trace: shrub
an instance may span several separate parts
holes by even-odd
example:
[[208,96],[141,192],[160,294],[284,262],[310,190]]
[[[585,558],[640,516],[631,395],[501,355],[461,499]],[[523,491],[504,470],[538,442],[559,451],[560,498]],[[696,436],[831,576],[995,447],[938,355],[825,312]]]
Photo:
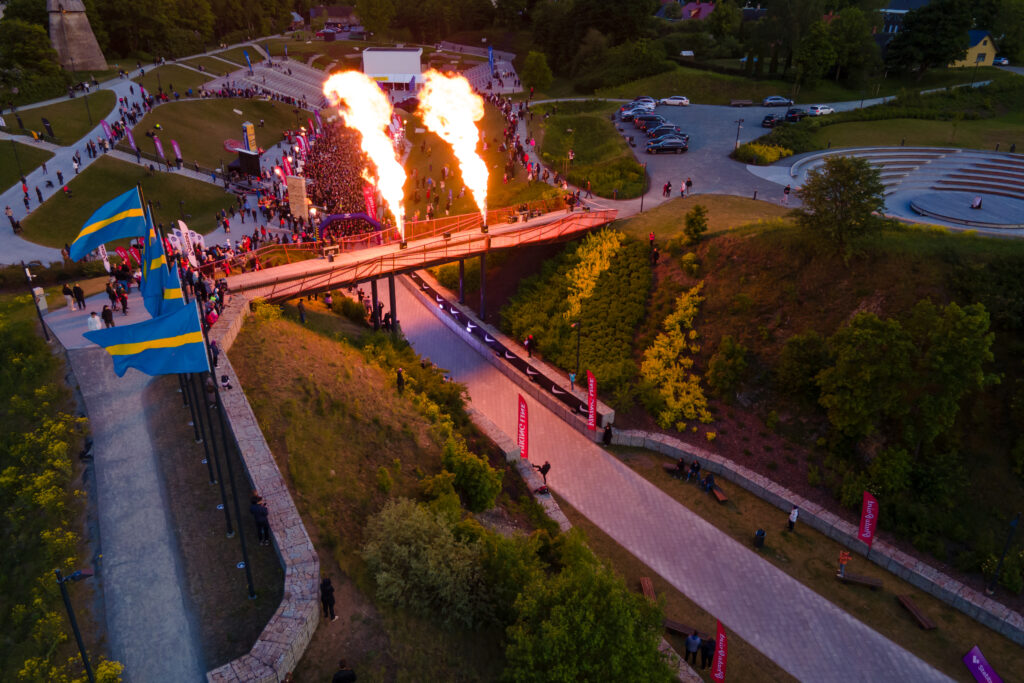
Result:
[[684,232],[690,244],[696,244],[708,229],[707,210],[703,205],[697,204],[685,215],[685,223]]
[[601,275],[610,268],[612,260],[622,244],[623,237],[622,233],[610,230],[603,230],[585,237],[577,253],[580,260],[566,275],[568,282],[568,298],[567,307],[563,315],[567,322],[571,323],[577,320],[581,312],[582,301],[591,297]]
[[825,339],[814,330],[807,333],[792,336],[785,342],[777,365],[774,372],[775,385],[781,391],[790,395],[797,396],[815,403],[820,393],[815,377],[830,364],[830,356]]
[[[459,272],[458,263],[451,263],[429,269],[441,286],[452,291],[458,291],[459,279]],[[480,268],[479,259],[466,259],[464,266],[464,289],[470,291],[479,290]]]
[[445,444],[442,456],[442,465],[448,471],[454,474],[454,487],[460,494],[466,506],[470,511],[479,512],[492,508],[501,489],[502,474],[493,468],[482,458],[468,451],[462,439],[453,435]]
[[333,297],[333,303],[331,309],[333,312],[357,323],[365,323],[366,319],[366,314],[365,307],[357,301],[339,293],[332,293]]
[[258,321],[272,321],[281,318],[281,308],[277,305],[268,303],[263,298],[257,298],[252,300],[250,305],[254,319]]
[[770,144],[760,144],[756,142],[746,143],[735,150],[732,156],[737,160],[745,163],[759,165],[769,165],[781,159],[793,155],[793,150],[778,145]]
[[692,277],[698,277],[700,265],[698,258],[694,252],[688,252],[681,257],[681,266],[682,270]]
[[709,367],[707,375],[708,384],[723,398],[729,398],[737,389],[747,368],[746,358],[747,350],[743,345],[734,340],[731,335],[726,335],[721,339],[717,352],[709,359]]
[[407,499],[390,500],[382,510],[368,519],[366,529],[366,540],[361,553],[375,579],[378,600],[452,626],[471,628],[489,620],[478,544],[457,540],[450,521],[419,504]]
[[390,492],[393,486],[393,480],[387,468],[383,466],[378,468],[376,478],[378,488],[381,492],[388,493]]

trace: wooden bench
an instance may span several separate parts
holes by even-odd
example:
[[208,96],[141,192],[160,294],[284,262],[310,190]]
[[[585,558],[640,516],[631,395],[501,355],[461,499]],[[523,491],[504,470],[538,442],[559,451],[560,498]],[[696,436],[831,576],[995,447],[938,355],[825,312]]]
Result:
[[640,581],[642,592],[647,599],[653,603],[657,601],[657,597],[653,587],[652,580],[648,577],[641,577]]
[[711,491],[719,503],[724,503],[728,501],[727,497],[722,489],[716,485]]
[[916,620],[921,628],[925,630],[932,630],[937,628],[936,624],[929,619],[920,609],[913,600],[910,595],[897,595],[897,599],[912,615]]
[[844,583],[861,585],[866,586],[875,591],[883,586],[882,580],[866,576],[847,573],[843,577],[837,574],[837,578]]
[[753,103],[752,100],[746,99],[735,99],[730,101],[730,106],[737,107],[741,107],[752,106]]
[[[696,630],[692,626],[686,625],[666,617],[663,621],[663,627],[668,631],[684,636],[689,636]],[[709,638],[708,634],[698,631],[698,636],[704,639]]]

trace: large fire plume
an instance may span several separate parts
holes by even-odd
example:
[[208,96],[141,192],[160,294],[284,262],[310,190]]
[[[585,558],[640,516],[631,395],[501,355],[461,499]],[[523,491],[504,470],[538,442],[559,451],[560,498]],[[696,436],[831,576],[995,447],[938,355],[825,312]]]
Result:
[[449,77],[435,70],[425,72],[425,86],[419,95],[420,102],[419,111],[425,126],[450,144],[459,163],[463,181],[470,190],[486,225],[486,199],[488,183],[488,168],[476,151],[480,136],[476,123],[484,117],[484,104],[482,98],[473,92],[468,81],[463,76]]
[[328,100],[339,105],[345,125],[358,131],[361,139],[361,148],[376,167],[376,184],[385,204],[394,216],[399,234],[404,241],[404,187],[407,175],[397,158],[395,149],[385,130],[391,121],[393,110],[387,97],[376,83],[361,72],[346,71],[331,76],[324,85],[323,91]]

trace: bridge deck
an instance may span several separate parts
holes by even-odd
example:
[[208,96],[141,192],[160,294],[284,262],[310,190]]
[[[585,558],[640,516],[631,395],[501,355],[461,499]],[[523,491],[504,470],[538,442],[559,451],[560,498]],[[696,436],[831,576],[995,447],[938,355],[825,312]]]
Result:
[[391,273],[405,272],[478,255],[493,250],[560,240],[611,222],[618,216],[616,210],[568,213],[560,212],[549,213],[526,222],[491,226],[487,235],[477,229],[451,233],[449,238],[435,236],[410,242],[404,250],[396,243],[343,253],[335,257],[333,262],[322,259],[307,260],[228,277],[228,287],[233,292],[247,291],[255,296],[274,301],[284,300],[305,293],[336,289]]

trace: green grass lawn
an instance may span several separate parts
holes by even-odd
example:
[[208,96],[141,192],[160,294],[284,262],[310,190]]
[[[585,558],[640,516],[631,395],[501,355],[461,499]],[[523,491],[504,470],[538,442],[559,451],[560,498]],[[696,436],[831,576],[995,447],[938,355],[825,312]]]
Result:
[[[78,94],[75,98],[42,107],[27,109],[19,109],[19,114],[26,128],[44,135],[45,131],[41,118],[48,119],[60,144],[67,145],[73,144],[91,131],[99,121],[113,110],[116,104],[116,98],[113,92],[108,90],[94,90],[88,97],[88,103],[84,96]],[[7,122],[16,124],[14,117],[9,116]],[[90,111],[92,123],[90,123]]]
[[24,237],[36,243],[58,248],[74,240],[84,223],[94,211],[107,201],[141,183],[146,200],[154,204],[154,221],[166,225],[180,218],[180,200],[185,200],[184,212],[193,216],[187,222],[192,229],[205,234],[216,227],[214,213],[232,205],[235,199],[217,186],[170,173],[159,173],[150,177],[141,166],[102,156],[68,183],[74,197],[67,199],[58,192],[23,221]]
[[172,91],[172,85],[183,97],[189,88],[196,90],[203,84],[212,80],[212,76],[207,74],[199,73],[191,69],[175,64],[170,64],[147,71],[144,76],[133,78],[135,82],[141,84],[149,93],[157,93],[161,86],[168,92]]
[[[858,555],[854,555],[847,571],[880,579],[885,583],[881,590],[875,591],[840,583],[835,578],[839,553],[845,546],[799,523],[794,533],[785,532],[786,513],[727,481],[721,481],[729,500],[724,506],[692,485],[664,474],[660,463],[670,462],[665,456],[641,449],[615,447],[614,454],[637,473],[723,532],[744,544],[750,544],[757,528],[767,529],[766,545],[758,553],[771,563],[866,624],[955,679],[970,681],[960,658],[973,644],[978,644],[998,672],[1024,671],[1024,650],[956,609],[926,594]],[[910,594],[923,612],[939,626],[934,631],[923,631],[894,596]]]
[[43,162],[51,158],[54,154],[47,150],[36,147],[30,144],[24,144],[11,141],[0,141],[0,188],[6,189],[20,181],[20,174],[28,175]]
[[993,150],[998,143],[1002,151],[1008,151],[1012,144],[1024,145],[1024,114],[1017,112],[989,119],[953,121],[898,119],[841,123],[821,128],[813,134],[814,141],[823,149],[831,142],[832,147],[844,147],[874,145],[900,145],[902,141],[909,146],[946,146]]
[[675,198],[641,214],[616,223],[615,228],[638,239],[647,239],[650,232],[654,232],[660,245],[683,233],[686,213],[699,204],[708,210],[708,234],[715,233],[752,223],[762,219],[776,218],[785,215],[789,210],[774,202],[760,201],[729,195],[704,194],[683,198]]
[[[153,142],[144,135],[159,122],[163,129],[160,136],[169,154],[171,139],[179,143],[186,163],[191,164],[196,161],[205,166],[215,169],[235,156],[223,149],[225,139],[242,139],[242,123],[248,121],[255,125],[257,144],[266,149],[283,139],[282,130],[295,127],[295,115],[292,107],[280,103],[257,100],[219,99],[173,101],[163,105],[146,115],[134,130],[134,138],[143,151],[153,152]],[[119,145],[120,150],[131,151],[124,139]],[[302,112],[299,116],[304,123],[310,114]],[[260,118],[266,122],[264,128],[259,127]],[[235,114],[236,109],[244,113]]]
[[[629,147],[625,138],[617,132],[609,116],[616,109],[615,105],[590,101],[561,105],[559,113],[544,120],[542,114],[551,110],[551,105],[542,105],[533,112],[544,131],[540,147],[542,157],[546,165],[566,175],[573,185],[584,187],[589,179],[595,195],[611,198],[616,189],[618,198],[630,198],[639,196],[645,185],[644,171]],[[575,158],[570,166],[567,156],[570,149],[575,151]]]
[[[688,96],[694,103],[709,104],[727,104],[734,99],[750,99],[756,103],[768,95],[788,96],[801,103],[827,102],[857,100],[865,96],[870,97],[896,95],[902,90],[914,91],[970,83],[972,79],[971,70],[950,69],[929,71],[921,81],[892,78],[870,82],[864,89],[852,89],[831,81],[823,81],[813,88],[796,88],[793,83],[780,80],[755,80],[742,77],[711,72],[688,67],[678,67],[673,70],[621,85],[598,90],[596,95],[612,98],[630,98],[642,95],[662,97],[678,94]],[[991,67],[978,68],[977,81],[1011,79],[1016,75]]]
[[256,64],[264,59],[263,55],[253,47],[248,46],[234,48],[221,52],[216,53],[217,57],[233,62],[241,66],[246,66],[246,61],[244,53],[247,52],[252,63]]
[[221,76],[234,71],[238,70],[239,66],[210,56],[203,56],[184,60],[184,63],[195,68],[203,68],[205,72],[215,76]]

